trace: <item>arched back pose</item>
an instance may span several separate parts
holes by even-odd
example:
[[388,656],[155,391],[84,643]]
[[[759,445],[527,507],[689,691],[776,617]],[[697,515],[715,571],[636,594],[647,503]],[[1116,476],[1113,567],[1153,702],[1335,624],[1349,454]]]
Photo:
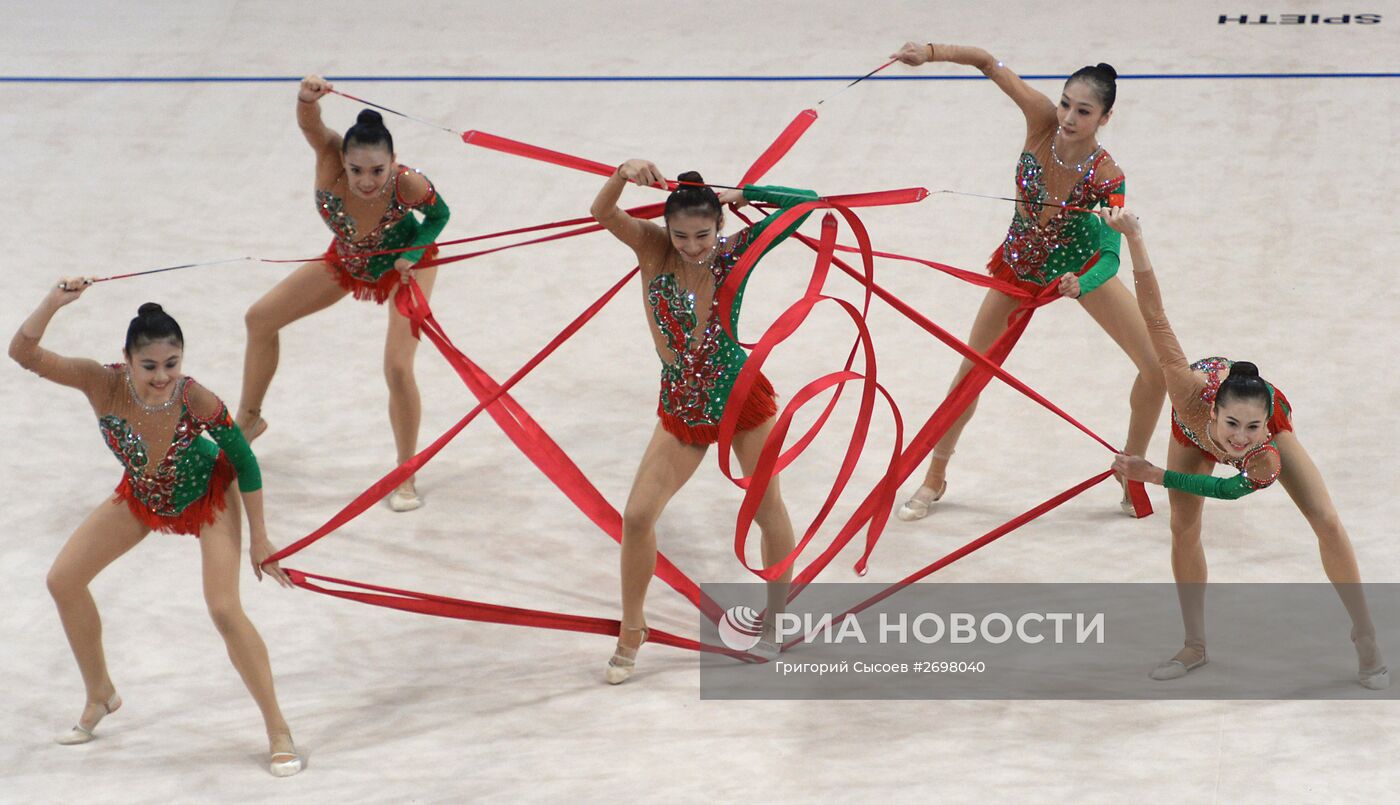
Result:
[[[1352,637],[1358,656],[1358,682],[1372,690],[1389,687],[1389,675],[1377,643],[1352,546],[1320,473],[1294,432],[1289,402],[1282,392],[1263,380],[1254,364],[1212,357],[1190,365],[1166,317],[1160,291],[1137,219],[1124,208],[1107,212],[1104,219],[1127,237],[1136,283],[1137,298],[1163,369],[1172,405],[1172,433],[1165,472],[1140,457],[1119,455],[1114,468],[1130,479],[1167,486],[1171,506],[1172,564],[1183,611],[1185,644],[1181,651],[1152,671],[1153,679],[1174,679],[1206,663],[1204,600],[1207,569],[1201,537],[1204,498],[1236,499],[1271,485],[1277,478],[1315,532],[1325,573],[1337,590],[1352,620]],[[1227,464],[1241,471],[1232,478],[1213,477],[1211,470],[1215,463]]]
[[[315,195],[317,209],[335,237],[322,259],[301,265],[250,307],[245,316],[248,335],[238,421],[252,441],[268,427],[260,412],[279,360],[279,331],[288,324],[325,308],[348,295],[382,304],[420,260],[434,258],[437,247],[367,257],[371,252],[432,245],[449,220],[449,209],[426,176],[397,162],[391,137],[378,112],[364,110],[343,137],[330,129],[321,120],[319,101],[333,86],[316,75],[302,80],[297,101],[297,120],[302,132],[316,154]],[[413,367],[417,344],[406,319],[390,304],[383,370],[389,387],[389,413],[399,464],[416,454],[422,407]],[[394,511],[409,511],[422,505],[412,477],[389,497]],[[417,281],[430,294],[435,279],[436,267],[418,270]],[[421,224],[412,212],[424,215]]]
[[[609,684],[623,683],[634,670],[637,651],[648,635],[643,612],[647,588],[655,569],[657,548],[654,527],[669,500],[686,483],[718,436],[718,428],[734,383],[748,355],[721,327],[716,293],[751,242],[764,230],[773,216],[728,237],[722,237],[722,204],[761,201],[787,208],[818,197],[810,191],[751,186],[717,195],[710,187],[683,184],[666,199],[665,228],[630,216],[616,204],[627,181],[665,188],[666,182],[654,163],[630,159],[609,178],[591,206],[591,214],[617,238],[634,250],[640,267],[651,335],[662,366],[657,426],[643,456],[625,506],[621,556],[622,632],[605,674]],[[777,410],[772,385],[760,375],[743,407],[733,445],[745,475],[752,474]],[[767,489],[755,519],[762,532],[762,560],[771,567],[794,549],[794,533],[775,478]],[[772,642],[774,615],[784,608],[791,573],[768,585],[768,613],[761,652],[777,653]],[[736,335],[743,292],[741,288],[733,303],[731,329]],[[703,186],[699,173],[681,174],[680,181]],[[800,219],[773,242],[773,246],[801,225]]]
[[[40,347],[40,340],[55,311],[81,296],[91,279],[67,279],[58,283],[16,332],[9,347],[10,358],[44,378],[83,391],[92,406],[105,441],[126,470],[114,496],[97,506],[65,543],[48,574],[48,585],[85,684],[88,701],[74,729],[57,739],[62,745],[92,741],[97,723],[122,705],[105,663],[98,608],[87,586],[102,570],[153,531],[199,536],[205,600],[233,663],[263,715],[270,745],[270,769],[276,776],[290,776],[303,768],[277,701],[266,646],[241,607],[238,584],[240,542],[239,499],[226,494],[236,477],[250,528],[249,554],[255,574],[262,579],[261,561],[274,553],[264,525],[260,476],[256,459],[219,398],[182,373],[183,337],[177,323],[156,304],[146,303],[129,325],[124,349],[125,363],[105,366],[91,360],[61,356]],[[274,562],[266,571],[287,587],[292,585]]]
[[[1165,399],[1164,385],[1145,328],[1132,296],[1115,275],[1119,266],[1119,236],[1093,215],[1064,209],[1062,205],[1084,208],[1120,203],[1126,188],[1122,171],[1097,140],[1098,130],[1110,120],[1116,95],[1116,72],[1107,64],[1081,68],[1066,82],[1058,103],[1038,92],[984,50],[975,47],[907,43],[893,56],[909,66],[943,60],[977,67],[1020,107],[1028,131],[1015,174],[1017,203],[1009,231],[987,265],[992,276],[1036,292],[1053,283],[1061,296],[1075,299],[1130,358],[1139,372],[1129,395],[1130,413],[1125,451],[1144,456]],[[947,490],[946,470],[962,431],[976,410],[974,401],[935,446],[922,486],[896,513],[901,520],[922,519]],[[984,353],[1004,332],[1019,301],[996,290],[988,290],[966,343]],[[971,370],[972,363],[964,360],[954,379],[953,386]],[[1120,506],[1127,515],[1135,513],[1125,490]]]

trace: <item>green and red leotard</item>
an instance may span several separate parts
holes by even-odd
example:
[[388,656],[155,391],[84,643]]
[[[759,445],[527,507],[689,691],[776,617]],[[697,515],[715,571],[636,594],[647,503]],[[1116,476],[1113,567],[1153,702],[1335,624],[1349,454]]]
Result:
[[1055,132],[1053,114],[1029,135],[1015,172],[1017,205],[1007,235],[988,263],[989,272],[998,278],[1036,292],[1068,273],[1080,274],[1080,296],[1086,296],[1116,274],[1119,264],[1120,236],[1096,216],[1064,207],[1090,208],[1122,205],[1125,192],[1125,178],[1107,152],[1100,147],[1084,160],[1082,175],[1057,166],[1050,144]]
[[[662,363],[658,415],[665,429],[682,441],[693,444],[710,444],[718,440],[718,428],[736,379],[747,358],[747,352],[721,327],[717,292],[748,247],[781,211],[818,198],[814,192],[773,186],[745,186],[744,193],[748,200],[777,205],[780,209],[748,229],[719,240],[716,254],[709,266],[707,287],[698,290],[709,295],[709,305],[697,304],[697,289],[686,289],[678,278],[681,263],[664,230],[650,224],[648,254],[655,256],[643,261],[645,292],[653,334]],[[768,379],[760,375],[744,404],[737,427],[741,431],[757,427],[776,413],[775,393]],[[744,290],[741,286],[732,305],[731,329],[736,335]],[[807,218],[803,215],[770,244],[769,250],[791,234]],[[703,322],[697,308],[709,310]]]
[[[345,183],[340,178],[331,189],[318,189],[315,194],[318,211],[335,236],[323,257],[336,281],[360,300],[372,299],[381,305],[393,292],[400,280],[392,270],[397,259],[405,259],[415,262],[437,256],[437,246],[431,246],[448,222],[451,212],[432,184],[418,171],[401,165],[385,190],[389,200],[386,209],[372,230],[362,236],[357,230],[354,219],[346,210],[343,197],[332,191]],[[408,173],[421,177],[427,185],[427,192],[416,200],[404,199],[400,182]],[[428,247],[390,254],[372,253],[409,247]],[[423,217],[421,224],[412,211],[418,211]]]
[[221,399],[187,376],[177,379],[168,402],[152,407],[138,399],[125,364],[102,365],[92,360],[62,357],[39,347],[36,341],[31,341],[18,359],[21,365],[46,379],[82,390],[94,410],[105,443],[125,469],[112,503],[124,502],[134,517],[147,527],[161,532],[197,535],[227,507],[226,492],[235,477],[242,492],[252,492],[262,488],[258,462]]
[[1153,347],[1162,369],[1172,407],[1172,436],[1182,445],[1195,448],[1212,461],[1237,468],[1240,474],[1227,478],[1165,470],[1163,486],[1199,496],[1233,500],[1270,486],[1282,472],[1282,459],[1273,439],[1278,433],[1291,430],[1291,407],[1283,392],[1270,385],[1270,413],[1268,430],[1262,443],[1243,456],[1236,458],[1216,444],[1209,431],[1213,408],[1218,391],[1233,363],[1225,358],[1215,357],[1189,363],[1167,319],[1155,273],[1151,271],[1137,271],[1135,275],[1137,296]]

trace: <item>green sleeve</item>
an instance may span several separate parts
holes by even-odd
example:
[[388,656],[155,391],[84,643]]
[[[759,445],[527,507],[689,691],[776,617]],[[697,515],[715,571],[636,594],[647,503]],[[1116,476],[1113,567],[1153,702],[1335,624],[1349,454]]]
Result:
[[[424,218],[411,245],[415,247],[424,247],[434,242],[445,227],[450,217],[450,210],[440,194],[434,188],[432,201],[415,209],[423,214]],[[415,263],[422,259],[424,248],[419,248],[403,253],[399,258],[410,260]]]
[[257,491],[262,488],[262,481],[257,460],[239,427],[226,417],[223,423],[208,427],[208,433],[220,447],[233,465],[236,471],[240,491],[245,493]]
[[1243,473],[1227,478],[1201,474],[1189,474],[1167,470],[1164,474],[1163,485],[1170,489],[1175,489],[1197,496],[1228,500],[1238,499],[1255,491],[1254,487]]
[[[784,211],[806,202],[819,200],[819,196],[815,191],[777,186],[766,186],[746,185],[743,189],[744,197],[750,201],[777,205],[780,209],[750,227],[745,244],[753,242],[763,231],[770,222]],[[787,227],[765,250],[764,254],[798,229],[809,215],[803,215]]]
[[[1090,223],[1093,228],[1093,237],[1099,258],[1095,265],[1080,277],[1080,294],[1081,298],[1095,290],[1116,274],[1120,266],[1121,235],[1096,217]],[[1126,188],[1125,179],[1121,178],[1110,194],[1124,196]],[[1098,206],[1108,206],[1107,198]]]

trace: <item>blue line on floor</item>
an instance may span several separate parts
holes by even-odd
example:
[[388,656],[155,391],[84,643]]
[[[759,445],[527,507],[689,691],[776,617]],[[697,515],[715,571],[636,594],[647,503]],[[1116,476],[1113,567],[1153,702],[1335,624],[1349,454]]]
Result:
[[[835,75],[743,76],[687,75],[669,76],[551,76],[469,75],[439,76],[346,75],[327,77],[331,81],[360,82],[527,83],[684,83],[707,82],[725,83],[800,82],[828,82],[851,81],[860,76]],[[299,82],[301,76],[0,76],[0,83],[64,84],[259,83]],[[1400,78],[1400,72],[1348,72],[1334,73],[1304,72],[1300,73],[1163,73],[1119,74],[1120,79],[1139,80],[1345,79],[1372,78]],[[982,75],[891,75],[869,77],[868,81],[953,81],[984,80]],[[1028,80],[1063,80],[1069,76],[1061,74],[1028,74],[1021,76]]]

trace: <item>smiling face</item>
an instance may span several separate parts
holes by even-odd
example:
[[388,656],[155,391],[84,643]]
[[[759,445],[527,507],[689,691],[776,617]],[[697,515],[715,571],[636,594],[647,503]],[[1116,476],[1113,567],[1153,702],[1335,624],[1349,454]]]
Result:
[[1268,434],[1267,427],[1269,412],[1266,405],[1257,399],[1229,399],[1212,407],[1212,418],[1209,426],[1213,441],[1233,458],[1241,458],[1264,442]]
[[687,263],[696,264],[706,262],[712,254],[717,245],[720,222],[719,218],[703,210],[679,211],[667,219],[667,229],[673,247]]
[[163,400],[169,397],[173,384],[180,379],[183,347],[173,339],[167,338],[143,344],[126,354],[132,384],[139,394],[151,400]]
[[1063,141],[1067,143],[1085,143],[1093,141],[1099,128],[1107,123],[1113,111],[1104,112],[1103,101],[1093,82],[1081,79],[1071,81],[1065,85],[1057,110],[1057,116]]
[[379,195],[396,169],[396,158],[383,143],[374,145],[351,145],[343,154],[343,163],[348,185],[352,193],[364,199],[371,199]]

